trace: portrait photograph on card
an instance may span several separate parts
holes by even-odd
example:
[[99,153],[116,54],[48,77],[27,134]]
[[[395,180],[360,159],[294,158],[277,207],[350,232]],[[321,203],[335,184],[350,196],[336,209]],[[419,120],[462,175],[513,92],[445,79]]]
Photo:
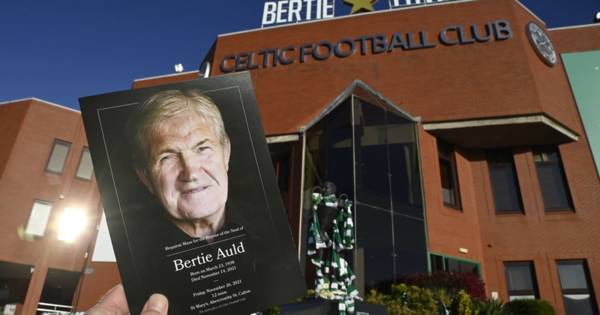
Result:
[[131,312],[137,315],[151,293],[163,293],[169,300],[169,314],[248,314],[290,301],[305,294],[306,290],[264,135],[250,78],[247,73],[242,73],[81,98],[80,103],[93,162],[114,249]]

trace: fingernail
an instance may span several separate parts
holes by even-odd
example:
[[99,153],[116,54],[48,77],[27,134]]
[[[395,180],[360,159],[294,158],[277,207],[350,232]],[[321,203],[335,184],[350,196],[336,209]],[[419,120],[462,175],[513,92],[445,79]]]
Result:
[[149,299],[146,304],[144,308],[148,310],[152,310],[161,313],[161,314],[166,313],[168,306],[168,302],[166,298],[166,297],[161,294],[153,294]]

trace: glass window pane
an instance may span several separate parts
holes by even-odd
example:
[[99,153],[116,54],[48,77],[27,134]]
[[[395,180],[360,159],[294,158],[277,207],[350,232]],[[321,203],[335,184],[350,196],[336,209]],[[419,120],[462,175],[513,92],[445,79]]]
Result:
[[593,296],[593,292],[589,280],[589,276],[585,260],[568,260],[564,261],[558,261],[557,265],[561,287],[563,295],[563,300],[566,312],[567,315],[591,315],[596,314],[596,304]]
[[367,291],[372,288],[379,288],[383,289],[387,285],[395,280],[394,276],[393,253],[394,255],[392,227],[391,221],[391,212],[374,208],[359,204],[356,209],[357,246],[364,249],[364,258],[365,286]]
[[567,315],[591,315],[596,314],[594,310],[594,304],[591,298],[590,294],[564,294],[563,298],[565,309]]
[[444,262],[444,257],[439,255],[431,254],[430,256],[431,266],[431,270],[432,272],[441,271],[445,271]]
[[558,270],[562,289],[587,289],[587,283],[586,276],[583,264],[580,262],[562,262],[558,264]]
[[508,292],[509,300],[537,298],[538,296],[535,269],[532,261],[523,261],[519,262],[505,262],[505,275],[507,288]]
[[459,262],[456,260],[448,258],[446,258],[446,261],[447,271],[457,273],[459,272]]
[[389,168],[388,163],[387,134],[386,125],[385,110],[381,108],[355,98],[354,101],[355,138],[357,142],[356,151],[356,163],[357,201],[385,209],[391,209]]
[[47,170],[52,172],[61,173],[63,172],[65,162],[69,151],[70,145],[69,143],[56,140],[54,144],[47,166]]
[[25,232],[30,235],[43,236],[45,232],[52,207],[51,203],[40,201],[35,201],[33,205],[29,219],[26,227]]
[[534,159],[536,166],[538,178],[546,210],[547,209],[572,209],[572,204],[570,194],[564,175],[564,173],[558,152],[555,148],[546,148],[534,150]]
[[364,268],[366,289],[377,287],[388,289],[387,285],[401,275],[426,271],[427,261],[420,180],[414,123],[383,104],[374,105],[354,96],[353,114],[355,145],[356,199],[358,203],[357,222],[357,235],[359,244],[365,241],[370,245],[358,246],[364,249]]
[[389,155],[393,212],[405,214],[422,218],[422,202],[420,181],[420,177],[416,144],[415,128],[413,123],[391,111],[386,112],[387,126],[387,135]]
[[498,166],[490,167],[490,177],[492,184],[492,188],[494,199],[495,207],[497,211],[521,211],[520,203],[516,184],[516,177],[510,165],[506,165],[502,166]]
[[[310,193],[315,186],[323,185],[327,181],[333,182],[337,187],[337,194],[346,193],[352,200],[354,191],[353,166],[352,127],[350,100],[348,100],[335,109],[307,132],[306,149],[306,157],[304,185],[304,191]],[[309,206],[309,201],[304,204]],[[306,195],[305,198],[311,198]]]
[[22,304],[24,303],[28,288],[30,283],[32,266],[5,262],[0,261],[0,309],[7,304]]
[[490,151],[488,154],[488,160],[489,172],[491,184],[495,207],[497,212],[522,212],[521,199],[517,177],[512,156],[509,152],[499,151]]
[[450,162],[446,161],[447,160],[439,159],[440,167],[440,171],[442,186],[442,194],[444,203],[453,204],[455,203],[454,198],[454,190],[452,178],[452,171]]
[[455,152],[453,147],[443,142],[442,140],[438,139],[438,150],[442,196],[444,204],[456,208],[460,208],[460,200],[456,165],[454,157]]
[[92,178],[93,174],[93,167],[90,153],[88,148],[84,148],[82,152],[82,153],[79,165],[76,175],[76,177],[88,180]]
[[394,214],[392,218],[394,231],[394,254],[396,279],[404,275],[426,272],[427,262],[427,254],[424,250],[426,247],[426,239],[424,223],[424,219],[419,219],[404,215]]
[[81,273],[51,268],[49,268],[44,283],[40,298],[40,302],[45,303],[56,304],[59,310],[69,309],[72,303],[74,295]]
[[532,277],[530,264],[506,264],[506,270],[507,286],[509,290],[533,290],[534,287]]
[[446,257],[446,261],[447,271],[457,273],[473,273],[478,274],[478,268],[477,264],[462,261],[455,259]]

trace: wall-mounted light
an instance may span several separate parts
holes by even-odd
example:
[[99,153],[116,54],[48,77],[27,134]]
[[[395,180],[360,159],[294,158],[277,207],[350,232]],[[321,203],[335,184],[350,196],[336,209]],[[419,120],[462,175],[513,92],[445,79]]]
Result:
[[492,291],[491,294],[491,299],[494,300],[498,300],[499,298],[499,292],[497,291]]
[[594,19],[594,23],[599,23],[600,21],[600,11],[598,11],[595,15]]
[[77,238],[83,230],[87,223],[87,219],[84,210],[79,208],[65,208],[62,214],[59,219],[58,224],[58,239],[65,242],[70,243],[75,242]]
[[174,67],[176,73],[180,73],[183,72],[184,68],[182,64],[180,62],[178,65],[177,63]]

